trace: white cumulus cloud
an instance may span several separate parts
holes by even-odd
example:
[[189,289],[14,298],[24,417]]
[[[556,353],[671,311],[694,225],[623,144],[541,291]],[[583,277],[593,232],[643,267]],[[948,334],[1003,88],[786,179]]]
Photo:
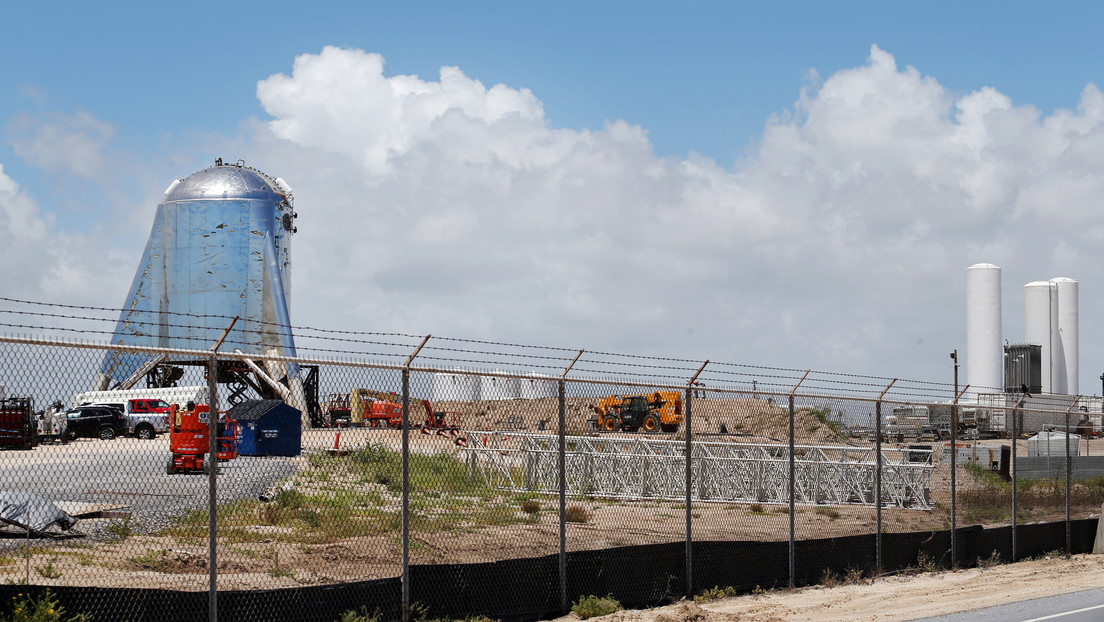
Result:
[[[484,84],[458,67],[443,67],[435,77],[387,74],[382,55],[332,47],[296,58],[290,72],[260,79],[256,95],[270,119],[244,122],[245,136],[225,137],[238,156],[293,185],[300,229],[292,243],[292,311],[294,323],[335,329],[388,330],[926,379],[949,373],[947,352],[965,348],[964,268],[984,260],[1004,267],[1005,338],[1022,341],[1022,283],[1060,275],[1081,279],[1081,313],[1089,318],[1104,302],[1095,267],[1102,262],[1104,177],[1104,95],[1091,83],[1064,109],[1045,114],[981,83],[971,92],[955,93],[916,67],[900,67],[890,53],[873,45],[866,62],[796,87],[793,107],[765,121],[761,137],[742,161],[722,164],[698,155],[657,156],[645,127],[614,119],[597,128],[554,128],[538,95],[522,85]],[[0,171],[0,236],[10,244],[2,258],[26,269],[27,293],[115,287],[122,297],[139,258],[104,249],[40,212],[33,199]],[[90,117],[38,115],[9,122],[9,144],[27,161],[85,176],[101,170],[114,129]],[[1082,321],[1082,369],[1089,369],[1104,333]]]
[[[297,295],[316,301],[326,292],[346,292],[342,306],[296,301],[296,316],[315,325],[317,315],[338,324],[520,339],[548,343],[709,357],[928,377],[964,339],[964,268],[982,259],[1005,266],[1008,336],[1017,341],[1014,306],[1022,304],[1018,282],[1061,273],[1090,280],[1101,229],[1095,222],[1104,184],[1095,174],[1104,155],[1101,92],[1088,84],[1075,108],[1045,116],[984,85],[969,93],[953,93],[914,67],[899,67],[891,54],[873,45],[866,63],[805,86],[791,110],[768,121],[753,155],[731,167],[700,157],[657,157],[644,128],[614,119],[601,128],[551,129],[538,96],[521,86],[486,86],[453,67],[443,68],[436,80],[386,74],[382,55],[335,48],[297,57],[291,75],[277,74],[258,83],[258,98],[272,118],[261,136],[275,172],[295,184],[302,227],[295,241]],[[1093,298],[1091,284],[1082,288],[1082,298]]]

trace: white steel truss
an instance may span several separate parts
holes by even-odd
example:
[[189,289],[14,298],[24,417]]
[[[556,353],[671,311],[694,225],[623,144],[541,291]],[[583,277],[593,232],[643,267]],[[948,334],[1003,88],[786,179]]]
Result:
[[[568,494],[631,499],[685,500],[685,442],[612,436],[568,436],[565,442],[565,471]],[[695,441],[692,450],[691,499],[701,501],[789,504],[789,446],[782,444],[749,444]],[[467,463],[471,474],[502,490],[555,493],[559,491],[557,435],[473,431],[466,433]],[[875,505],[875,448],[795,445],[794,503],[805,505]],[[886,507],[931,510],[929,480],[933,467],[930,449],[882,449],[881,506]]]

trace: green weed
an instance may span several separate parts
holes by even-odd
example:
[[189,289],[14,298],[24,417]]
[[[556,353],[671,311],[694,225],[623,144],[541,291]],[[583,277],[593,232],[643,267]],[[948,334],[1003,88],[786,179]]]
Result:
[[572,605],[572,611],[581,619],[585,620],[594,617],[604,616],[613,613],[622,609],[621,604],[609,594],[605,597],[590,596],[582,597]]
[[50,579],[55,579],[62,576],[62,572],[53,565],[56,558],[52,558],[43,566],[34,566],[36,573],[45,578]]
[[381,622],[383,617],[381,612],[377,609],[374,613],[370,614],[368,612],[367,606],[362,606],[357,610],[349,610],[343,613],[337,622]]
[[721,588],[718,585],[713,588],[704,590],[701,594],[694,596],[694,601],[700,603],[707,602],[724,598],[736,596],[738,593],[734,587],[728,586]]
[[131,521],[130,517],[125,517],[118,520],[113,520],[108,523],[105,528],[107,532],[111,534],[118,540],[123,540],[135,534],[134,526]]

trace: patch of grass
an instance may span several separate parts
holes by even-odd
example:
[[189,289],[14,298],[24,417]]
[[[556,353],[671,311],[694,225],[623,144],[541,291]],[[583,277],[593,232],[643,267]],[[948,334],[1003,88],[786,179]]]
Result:
[[767,513],[762,503],[754,503],[749,506],[749,511],[753,514],[758,515],[762,515],[769,514]]
[[34,566],[36,573],[45,578],[50,579],[55,579],[62,576],[62,572],[53,565],[57,558],[52,558],[43,566]]
[[1047,560],[1057,558],[1061,558],[1065,556],[1065,552],[1062,550],[1057,549],[1042,553],[1041,553],[1027,559],[1034,560]]
[[135,534],[134,524],[131,521],[130,516],[120,519],[111,521],[106,525],[105,530],[119,540],[123,540]]
[[373,613],[369,614],[366,606],[362,606],[357,610],[348,610],[343,613],[337,622],[382,622],[383,615],[378,609]]
[[841,513],[837,510],[833,508],[824,506],[818,506],[815,510],[816,514],[825,516],[832,520],[840,519]]
[[167,572],[169,567],[164,558],[165,554],[169,551],[162,549],[157,550],[151,550],[142,555],[131,557],[129,560],[132,564],[140,568],[157,572]]
[[565,522],[578,523],[587,523],[591,518],[591,513],[581,506],[571,506],[566,508],[564,516]]
[[847,570],[844,581],[848,584],[854,585],[857,584],[865,584],[871,582],[865,578],[863,570],[855,568],[851,568]]
[[983,559],[978,556],[976,564],[979,569],[988,569],[1000,564],[1000,557],[999,552],[993,551],[988,558]]
[[268,571],[268,575],[274,578],[290,578],[294,579],[296,575],[296,571],[290,568],[281,566],[275,566]]
[[527,499],[521,502],[521,510],[527,514],[533,515],[539,513],[541,509],[540,502],[534,499]]
[[581,619],[585,620],[594,617],[604,616],[613,613],[622,609],[621,604],[609,594],[605,597],[591,596],[582,597],[572,605],[572,611]]
[[699,603],[717,600],[724,598],[736,596],[738,593],[734,587],[728,586],[722,588],[716,586],[713,588],[704,590],[702,593],[694,596],[694,601]]

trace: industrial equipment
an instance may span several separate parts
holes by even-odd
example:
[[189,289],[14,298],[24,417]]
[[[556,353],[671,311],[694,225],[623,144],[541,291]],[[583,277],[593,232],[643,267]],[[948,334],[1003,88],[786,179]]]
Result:
[[649,433],[659,432],[670,433],[676,432],[683,419],[681,409],[682,404],[681,395],[675,391],[658,391],[647,394],[604,396],[593,409],[597,413],[596,426],[599,430],[612,431],[626,431],[630,432],[640,430]]
[[[402,396],[396,393],[360,388],[354,388],[347,394],[331,394],[325,405],[325,412],[329,415],[331,426],[340,423],[351,426],[380,427],[384,425],[394,428],[402,427]],[[424,420],[418,423],[412,415],[411,427],[421,427],[432,429],[459,430],[460,413],[446,411],[435,411],[432,403],[428,400],[413,398],[411,404],[418,403],[425,412]]]
[[33,424],[33,398],[22,398],[14,397],[0,400],[0,447],[16,449],[32,449],[37,443],[35,428]]
[[[209,404],[190,404],[183,408],[173,404],[170,408],[170,448],[171,454],[167,466],[167,474],[194,472],[210,473],[211,462],[207,457],[209,446]],[[227,460],[235,458],[237,454],[236,427],[231,419],[224,422],[218,422],[216,428],[216,460]]]

